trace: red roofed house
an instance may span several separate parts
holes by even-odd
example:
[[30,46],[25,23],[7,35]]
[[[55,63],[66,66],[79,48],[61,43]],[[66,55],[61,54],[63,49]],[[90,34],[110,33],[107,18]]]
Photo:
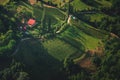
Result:
[[31,19],[29,19],[27,23],[30,27],[33,27],[35,25],[36,21],[37,20]]

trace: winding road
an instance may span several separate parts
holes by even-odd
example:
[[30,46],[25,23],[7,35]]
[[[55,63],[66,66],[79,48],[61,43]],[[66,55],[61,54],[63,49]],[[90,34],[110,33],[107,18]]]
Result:
[[13,56],[19,51],[20,45],[22,42],[28,40],[32,38],[24,38],[20,40],[19,44],[18,44],[16,49],[13,53],[12,56]]

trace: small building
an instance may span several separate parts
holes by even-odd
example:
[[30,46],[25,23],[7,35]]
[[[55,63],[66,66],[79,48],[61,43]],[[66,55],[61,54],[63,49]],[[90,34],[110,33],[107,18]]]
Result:
[[32,27],[36,24],[36,20],[32,19],[29,19],[27,23],[28,25],[28,26]]

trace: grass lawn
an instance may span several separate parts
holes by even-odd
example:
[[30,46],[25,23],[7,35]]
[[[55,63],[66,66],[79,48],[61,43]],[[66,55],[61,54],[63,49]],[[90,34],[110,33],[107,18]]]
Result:
[[43,43],[44,46],[50,55],[57,59],[61,61],[65,59],[64,58],[74,53],[76,53],[77,49],[66,43],[58,39],[52,39],[54,40],[49,40]]

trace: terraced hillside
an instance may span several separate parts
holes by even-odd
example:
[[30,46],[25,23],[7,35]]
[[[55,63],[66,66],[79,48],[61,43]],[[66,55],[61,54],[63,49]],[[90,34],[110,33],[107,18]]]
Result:
[[0,80],[119,80],[119,64],[120,62],[119,57],[120,47],[119,38],[120,34],[119,30],[120,30],[119,26],[120,24],[119,7],[117,7],[120,2],[119,0],[61,0],[0,0]]
[[[43,41],[42,42],[40,38],[30,37],[30,39],[28,40],[26,40],[20,43],[19,49],[14,56],[17,60],[25,64],[27,68],[26,71],[32,74],[33,79],[37,80],[41,79],[42,80],[48,80],[52,79],[51,76],[54,76],[59,73],[61,67],[63,67],[63,62],[65,58],[71,55],[79,55],[76,57],[79,57],[83,55],[86,50],[93,49],[98,48],[96,47],[103,45],[98,43],[101,42],[102,38],[103,40],[107,34],[102,31],[98,30],[94,28],[88,24],[78,19],[73,19],[74,16],[70,18],[70,24],[66,24],[64,27],[66,28],[59,34],[55,33],[56,36],[50,39],[46,39]],[[52,24],[52,28],[56,28],[60,26],[65,21],[66,17],[66,13],[57,8],[51,8],[45,7],[46,10],[45,13],[46,20],[51,19]],[[30,35],[33,36],[37,34],[39,34],[39,30],[38,26],[40,25],[40,19],[42,18],[43,10],[39,5],[39,7],[35,7],[28,4],[21,2],[23,3],[19,6],[17,7],[21,7],[25,9],[32,14],[32,15],[37,21],[37,25],[35,25],[33,29],[28,29],[28,32],[30,32]],[[49,24],[47,20],[45,24]],[[37,30],[38,32],[38,33],[36,32]]]

